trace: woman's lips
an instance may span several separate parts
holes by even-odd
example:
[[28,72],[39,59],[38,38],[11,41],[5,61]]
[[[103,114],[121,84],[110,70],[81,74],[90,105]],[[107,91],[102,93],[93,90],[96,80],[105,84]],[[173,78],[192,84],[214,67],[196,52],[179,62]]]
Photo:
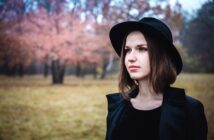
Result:
[[137,66],[132,66],[134,65],[130,66],[127,68],[131,71],[135,71],[139,69],[141,67]]

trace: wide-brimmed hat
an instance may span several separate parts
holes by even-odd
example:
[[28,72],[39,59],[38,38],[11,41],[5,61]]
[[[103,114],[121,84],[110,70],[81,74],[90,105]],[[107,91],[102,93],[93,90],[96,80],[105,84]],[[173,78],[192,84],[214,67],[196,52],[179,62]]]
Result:
[[121,53],[123,42],[125,36],[132,31],[138,30],[140,31],[149,33],[150,35],[156,37],[158,36],[166,45],[164,48],[169,56],[176,67],[177,74],[179,74],[181,72],[183,65],[181,57],[179,53],[175,47],[173,43],[172,33],[167,25],[161,21],[155,18],[151,17],[145,17],[138,21],[128,21],[117,24],[112,27],[109,34],[112,45],[116,52],[120,57]]

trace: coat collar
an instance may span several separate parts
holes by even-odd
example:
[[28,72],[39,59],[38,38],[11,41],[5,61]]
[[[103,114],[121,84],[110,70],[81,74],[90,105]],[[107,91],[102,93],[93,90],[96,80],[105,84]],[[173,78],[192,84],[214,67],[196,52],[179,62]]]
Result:
[[186,106],[186,98],[184,89],[182,89],[170,87],[164,94],[162,108],[160,122],[159,132],[160,136],[160,140],[170,140],[172,139],[177,140],[186,139],[186,134],[187,130],[186,129],[187,121],[186,117],[187,119],[186,113],[187,115],[185,104]]
[[163,96],[164,96],[163,98],[163,102],[167,102],[169,104],[177,106],[181,106],[185,105],[185,93],[184,89],[172,87],[171,87],[169,88],[165,91],[165,92]]

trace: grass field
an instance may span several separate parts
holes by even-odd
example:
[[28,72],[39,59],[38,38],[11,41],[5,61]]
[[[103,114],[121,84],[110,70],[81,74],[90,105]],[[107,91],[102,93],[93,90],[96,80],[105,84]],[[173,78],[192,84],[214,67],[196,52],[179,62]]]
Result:
[[[53,86],[50,78],[45,79],[41,76],[27,76],[22,79],[18,78],[11,78],[0,76],[0,140],[104,140],[105,133],[106,105],[106,101],[105,94],[117,91],[117,79],[113,76],[108,77],[106,80],[96,80],[90,77],[86,77],[85,79],[79,79],[72,76],[65,77],[65,84]],[[188,94],[200,100],[204,104],[209,128],[208,140],[214,140],[214,74],[181,74],[178,78],[174,86],[184,87]]]

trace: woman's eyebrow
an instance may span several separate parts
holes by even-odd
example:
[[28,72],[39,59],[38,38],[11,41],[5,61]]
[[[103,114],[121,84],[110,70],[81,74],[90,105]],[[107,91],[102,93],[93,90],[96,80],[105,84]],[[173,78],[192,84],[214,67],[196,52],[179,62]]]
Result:
[[[145,43],[143,44],[139,44],[133,47],[143,47],[148,45]],[[131,47],[126,45],[124,48],[131,48]]]
[[147,46],[146,42],[145,44],[140,44],[136,46],[139,47]]

